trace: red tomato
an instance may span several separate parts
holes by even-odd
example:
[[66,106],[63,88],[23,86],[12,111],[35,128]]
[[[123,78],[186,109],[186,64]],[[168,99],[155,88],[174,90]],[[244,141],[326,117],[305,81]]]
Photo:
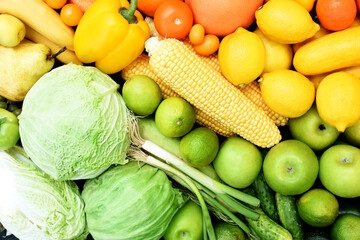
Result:
[[188,5],[181,1],[175,0],[168,0],[160,5],[155,12],[154,19],[155,28],[159,33],[161,35],[168,38],[175,38],[180,39],[186,37],[189,33],[193,25],[193,15],[191,10]]
[[168,0],[138,0],[137,9],[141,12],[149,16],[153,17],[157,8],[163,3]]

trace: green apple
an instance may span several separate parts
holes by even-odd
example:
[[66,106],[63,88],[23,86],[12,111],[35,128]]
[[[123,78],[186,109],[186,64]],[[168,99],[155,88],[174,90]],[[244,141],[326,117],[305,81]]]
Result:
[[202,240],[203,232],[202,213],[201,208],[197,204],[190,200],[180,209],[178,211],[173,218],[170,223],[166,231],[164,237],[163,235],[164,240]]
[[352,145],[358,147],[360,147],[360,120],[353,125],[347,128],[346,129],[344,132],[345,139]]
[[327,190],[333,193],[334,195],[345,198],[349,198],[360,197],[360,149],[356,147],[349,145],[334,145],[326,150],[320,157],[320,164],[319,177],[321,182]]
[[236,136],[233,136],[226,139],[220,146],[218,153],[213,162],[214,169],[222,181],[231,186],[237,188],[245,188],[251,185],[255,180],[261,169],[262,163],[262,156],[260,150],[256,146],[240,137]]
[[264,159],[263,167],[263,171],[265,179],[268,184],[274,191],[284,195],[296,195],[301,194],[310,189],[317,179],[319,168],[319,162],[313,150],[308,145],[298,140],[290,139],[281,142],[271,148]]
[[324,122],[320,117],[318,113],[315,105],[310,109],[303,115],[297,118],[290,118],[288,122],[289,129],[291,134],[293,138],[301,141],[305,143],[309,146],[315,151],[324,149],[330,146],[335,142],[338,137],[340,133],[336,128],[329,125]]

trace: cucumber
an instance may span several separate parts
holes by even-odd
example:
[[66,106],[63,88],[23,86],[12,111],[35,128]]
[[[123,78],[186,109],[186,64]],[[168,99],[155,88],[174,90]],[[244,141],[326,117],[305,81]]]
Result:
[[304,239],[304,234],[303,223],[298,213],[297,207],[296,204],[296,200],[294,196],[285,195],[279,194],[281,193],[276,193],[275,196],[280,222],[284,228],[288,230],[292,235],[294,240],[300,240]]
[[250,228],[254,230],[254,231],[261,239],[266,240],[293,240],[292,236],[290,232],[267,216],[264,211],[260,208],[255,208],[253,209],[259,213],[259,219],[255,220],[249,218],[245,218],[248,223]]
[[253,184],[252,184],[254,188],[256,196],[260,201],[262,210],[273,220],[276,222],[279,222],[279,218],[276,207],[275,196],[275,192],[268,186],[266,182],[262,170],[258,175]]
[[259,237],[255,231],[255,230],[250,227],[249,230],[250,228],[250,234],[248,236],[249,239],[254,240],[261,240],[263,239]]

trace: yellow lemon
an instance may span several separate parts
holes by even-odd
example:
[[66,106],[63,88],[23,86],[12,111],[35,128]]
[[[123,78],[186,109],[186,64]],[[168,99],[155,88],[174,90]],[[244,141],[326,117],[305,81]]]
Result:
[[315,1],[316,0],[294,0],[299,3],[309,12],[313,9]]
[[220,67],[223,74],[230,82],[237,86],[241,84],[246,84],[251,82],[261,75],[264,69],[265,63],[265,48],[261,39],[254,33],[242,28],[238,28],[235,32],[228,35],[223,38],[220,44],[218,52],[218,58]]
[[316,103],[319,114],[323,121],[329,125],[336,127],[339,132],[344,132],[346,128],[356,123],[360,118],[360,79],[349,73],[340,71],[328,75],[321,81],[317,89],[316,98]]
[[275,42],[269,39],[262,33],[260,29],[257,29],[253,32],[262,40],[265,47],[265,66],[263,72],[269,72],[280,69],[290,69],[292,65],[293,53],[292,48],[290,44],[283,44]]
[[313,36],[320,28],[319,24],[315,23],[307,10],[302,5],[295,1],[283,0],[271,0],[265,4],[255,12],[256,21],[259,28],[267,37],[274,41],[285,44],[294,44],[305,40]]
[[282,69],[280,70],[276,70],[269,73],[264,73],[260,81],[260,87],[264,102],[274,111],[283,116],[291,118],[296,118],[306,113],[311,107],[315,98],[315,88],[313,83],[303,75],[295,71],[286,69]]
[[[294,0],[299,3],[309,12],[313,9],[315,1],[316,0]],[[269,0],[265,0],[265,2],[271,1]],[[293,0],[289,0],[287,1],[291,1]]]

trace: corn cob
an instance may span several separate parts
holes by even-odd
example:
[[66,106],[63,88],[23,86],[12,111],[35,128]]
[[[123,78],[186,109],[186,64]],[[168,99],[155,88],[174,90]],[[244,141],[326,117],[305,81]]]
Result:
[[284,126],[288,123],[288,118],[281,115],[275,112],[266,105],[263,99],[261,94],[261,90],[258,82],[256,81],[250,82],[252,83],[247,84],[243,87],[238,87],[243,93],[246,97],[247,97],[260,108],[274,121],[277,126]]
[[[242,87],[238,85],[238,89],[243,92],[246,97],[247,97],[254,103],[259,107],[274,121],[277,126],[285,126],[289,119],[275,112],[267,106],[262,97],[261,91],[258,82],[254,81],[252,83],[246,84]],[[207,57],[202,57],[207,64],[216,71],[221,72],[221,71],[217,55],[216,53],[213,54]],[[187,46],[189,43],[188,44],[186,40],[184,42]]]
[[[221,72],[220,63],[219,65],[218,57],[217,53],[214,53],[208,56],[202,56],[197,54],[197,56],[201,58],[208,66],[216,71]],[[183,41],[185,46],[192,51],[195,52],[193,45],[190,41],[189,38],[185,38]]]
[[258,146],[266,148],[273,146],[281,140],[281,135],[279,130],[273,121],[260,109],[253,103],[237,88],[224,78],[221,73],[212,69],[195,53],[187,48],[181,41],[174,39],[167,39],[160,41],[156,38],[150,38],[145,45],[146,50],[149,54],[150,58],[150,66],[154,73],[168,86],[194,106],[199,109],[205,112],[240,136]]
[[[170,88],[163,83],[153,72],[150,68],[149,61],[149,57],[145,54],[141,54],[138,58],[125,68],[121,71],[121,75],[124,80],[127,80],[134,75],[142,74],[147,76],[153,79],[159,86],[161,90],[164,99],[169,97],[176,96],[180,96]],[[232,131],[224,126],[208,115],[204,112],[194,107],[196,118],[197,123],[203,126],[207,127],[220,135],[227,137],[235,135]]]

